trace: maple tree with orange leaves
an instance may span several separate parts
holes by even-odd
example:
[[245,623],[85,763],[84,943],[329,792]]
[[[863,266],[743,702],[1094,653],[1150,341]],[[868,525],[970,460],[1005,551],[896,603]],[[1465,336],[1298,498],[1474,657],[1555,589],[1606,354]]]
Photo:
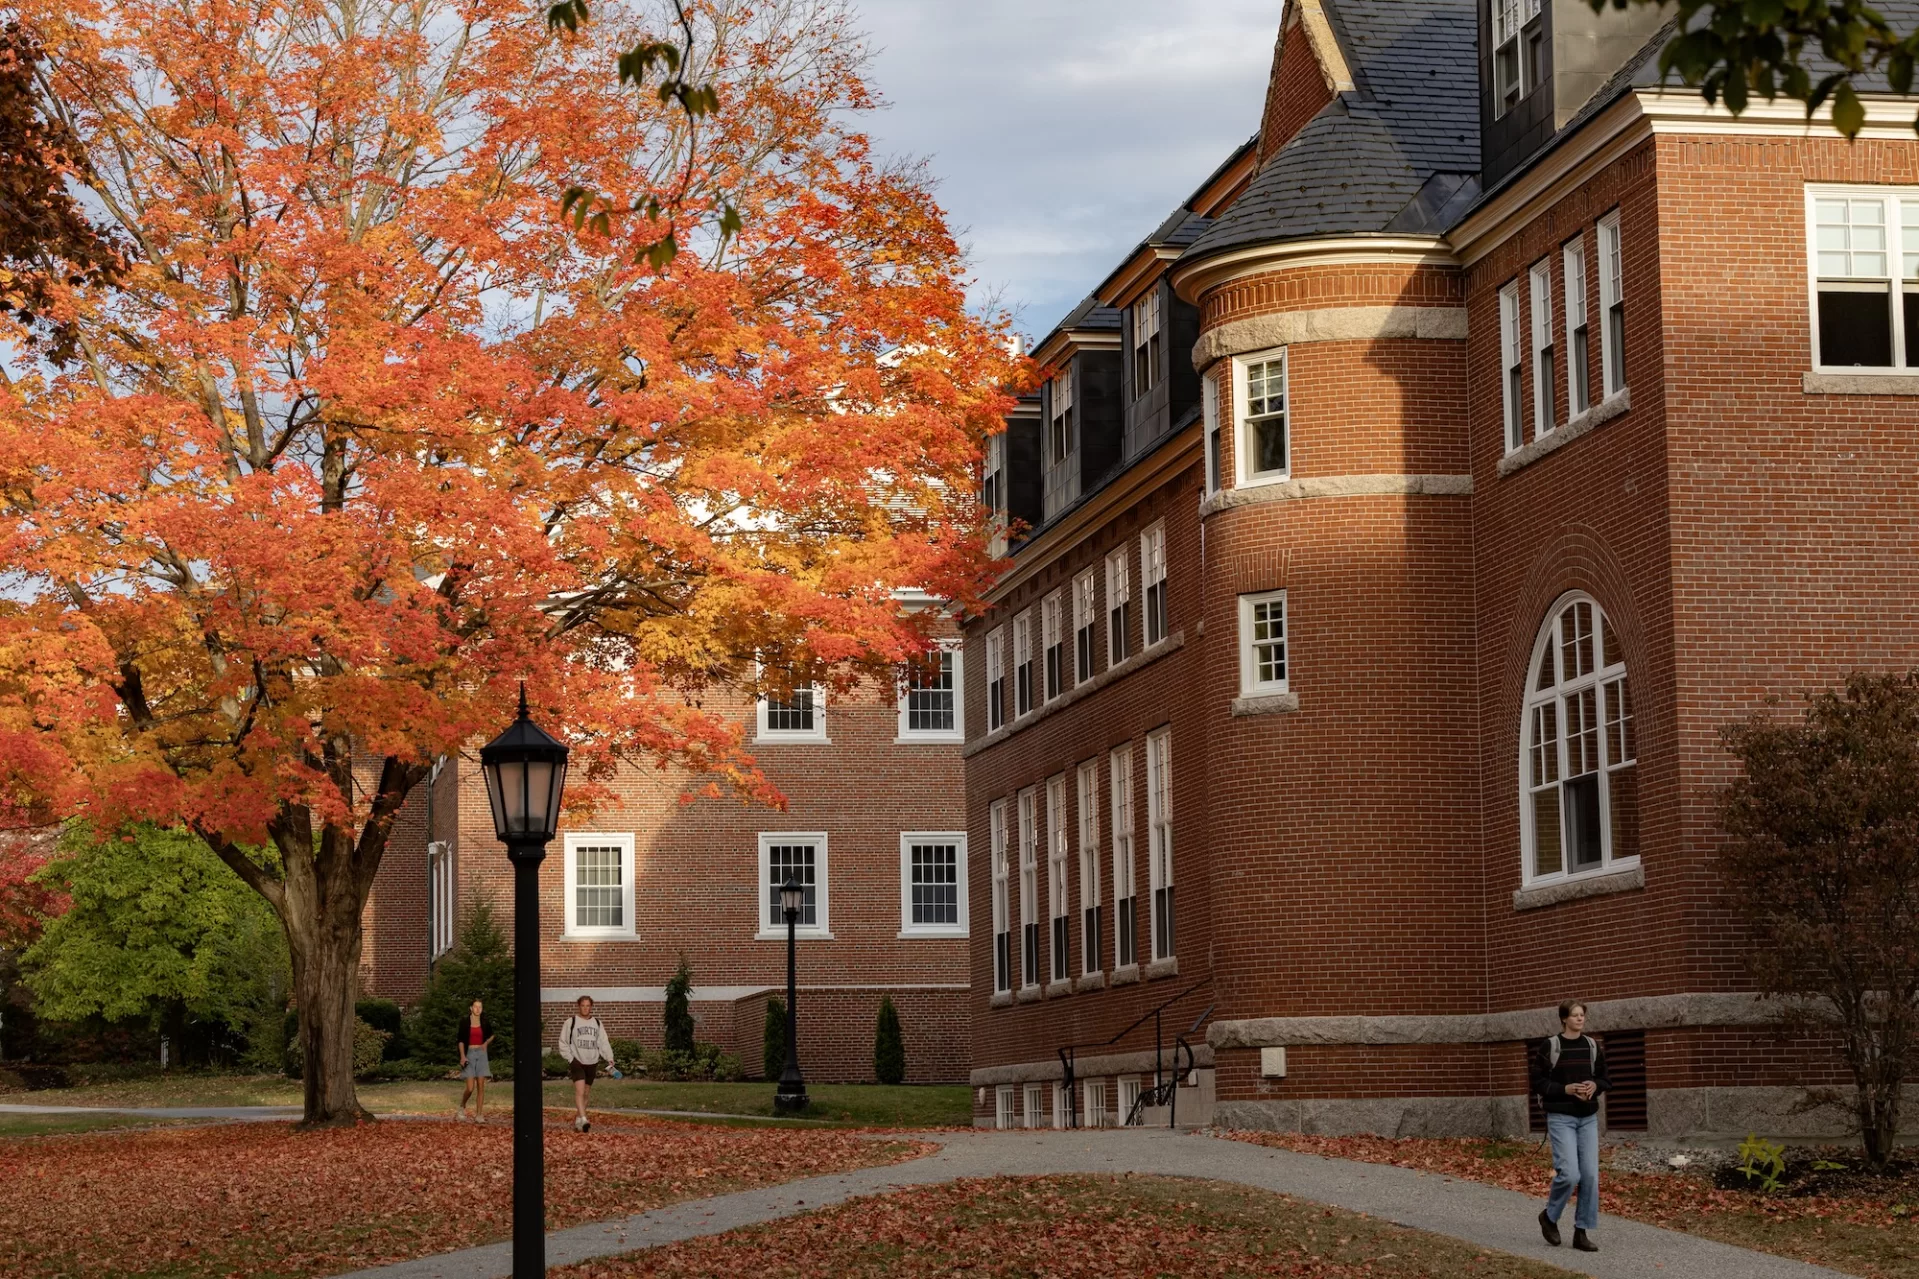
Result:
[[[738,726],[700,708],[694,692],[712,682],[851,685],[928,651],[930,618],[899,607],[908,586],[969,607],[989,573],[973,491],[980,450],[1025,373],[1005,347],[1004,324],[968,315],[964,261],[918,168],[879,160],[856,124],[873,102],[849,13],[834,0],[705,0],[686,7],[697,38],[683,78],[715,89],[718,110],[695,116],[612,75],[615,58],[677,22],[652,0],[600,7],[578,31],[549,30],[540,7],[508,0],[222,0],[186,7],[141,0],[23,0],[17,11],[41,50],[46,109],[78,152],[72,177],[131,258],[118,282],[55,281],[46,313],[74,343],[63,364],[22,325],[0,333],[0,566],[0,795],[17,821],[83,817],[104,830],[134,820],[189,827],[274,907],[289,937],[302,1022],[307,1123],[357,1122],[351,1031],[363,907],[399,810],[436,760],[493,733],[510,717],[516,681],[576,753],[570,800],[590,805],[619,765],[684,765],[753,801],[780,802],[741,747]],[[560,217],[563,193],[580,188],[634,214],[575,228]],[[669,219],[684,238],[664,271],[646,261]],[[730,207],[744,227],[724,242],[710,229]]]

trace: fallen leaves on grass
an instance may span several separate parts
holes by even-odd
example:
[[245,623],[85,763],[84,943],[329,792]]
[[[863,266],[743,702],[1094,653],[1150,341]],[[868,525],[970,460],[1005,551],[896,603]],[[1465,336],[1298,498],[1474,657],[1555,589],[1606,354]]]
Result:
[[1543,1279],[1563,1271],[1354,1214],[1238,1186],[1150,1177],[1001,1178],[961,1181],[869,1198],[799,1217],[554,1272],[556,1279],[670,1279],[746,1275],[784,1279],[918,1279],[931,1276],[1046,1276],[1050,1279],[1087,1279],[1110,1275],[1245,1276],[1306,1276],[1315,1279],[1400,1279],[1436,1275],[1499,1279]]
[[[25,1279],[101,1272],[179,1276],[299,1276],[329,1273],[495,1241],[510,1234],[511,1130],[507,1123],[482,1126],[390,1120],[357,1128],[303,1133],[281,1124],[255,1124],[10,1142],[0,1147],[0,1274]],[[587,1134],[549,1129],[545,1154],[548,1224],[551,1229],[646,1210],[679,1200],[890,1162],[927,1148],[911,1143],[881,1143],[840,1132],[724,1128],[608,1117]]]
[[[1717,1189],[1706,1175],[1697,1172],[1625,1173],[1601,1170],[1601,1210],[1658,1226],[1683,1225],[1695,1218],[1719,1214],[1758,1215],[1781,1221],[1808,1219],[1834,1220],[1881,1229],[1910,1229],[1912,1218],[1897,1186],[1887,1194],[1784,1196]],[[1335,1136],[1263,1132],[1235,1132],[1224,1135],[1246,1142],[1331,1157],[1386,1164],[1495,1185],[1544,1197],[1552,1175],[1551,1155],[1539,1140],[1520,1143],[1473,1139],[1391,1138],[1365,1135]]]

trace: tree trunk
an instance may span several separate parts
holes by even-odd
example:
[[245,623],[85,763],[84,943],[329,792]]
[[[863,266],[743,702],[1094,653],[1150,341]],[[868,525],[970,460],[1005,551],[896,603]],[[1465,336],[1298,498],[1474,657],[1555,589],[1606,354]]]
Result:
[[[373,1119],[358,1102],[353,1067],[358,972],[361,948],[361,896],[347,884],[333,885],[330,892],[308,893],[297,890],[298,875],[289,886],[286,922],[304,1062],[302,1128],[348,1125]],[[328,883],[325,877],[315,876],[315,885]]]

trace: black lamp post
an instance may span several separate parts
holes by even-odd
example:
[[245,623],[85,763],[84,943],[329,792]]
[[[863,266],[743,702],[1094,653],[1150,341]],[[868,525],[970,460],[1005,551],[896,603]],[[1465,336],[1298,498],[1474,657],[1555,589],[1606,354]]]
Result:
[[804,888],[790,876],[780,888],[780,900],[788,932],[788,968],[786,1020],[786,1060],[776,1091],[774,1102],[776,1112],[796,1113],[806,1109],[809,1102],[797,1055],[796,1032],[796,964],[795,927],[804,903]]
[[497,837],[504,843],[515,872],[514,1134],[512,1279],[534,1279],[545,1275],[544,1239],[542,1055],[538,869],[556,829],[569,749],[531,722],[522,683],[517,720],[480,751]]

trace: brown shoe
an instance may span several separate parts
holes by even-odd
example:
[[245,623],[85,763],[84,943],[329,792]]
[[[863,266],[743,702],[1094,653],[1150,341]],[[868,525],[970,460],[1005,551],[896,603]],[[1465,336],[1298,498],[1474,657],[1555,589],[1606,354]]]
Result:
[[1598,1246],[1592,1242],[1586,1231],[1575,1228],[1573,1246],[1575,1250],[1592,1253],[1599,1251]]
[[1550,1245],[1556,1247],[1560,1246],[1562,1241],[1560,1230],[1556,1224],[1548,1217],[1546,1209],[1542,1209],[1538,1218],[1544,1239]]

